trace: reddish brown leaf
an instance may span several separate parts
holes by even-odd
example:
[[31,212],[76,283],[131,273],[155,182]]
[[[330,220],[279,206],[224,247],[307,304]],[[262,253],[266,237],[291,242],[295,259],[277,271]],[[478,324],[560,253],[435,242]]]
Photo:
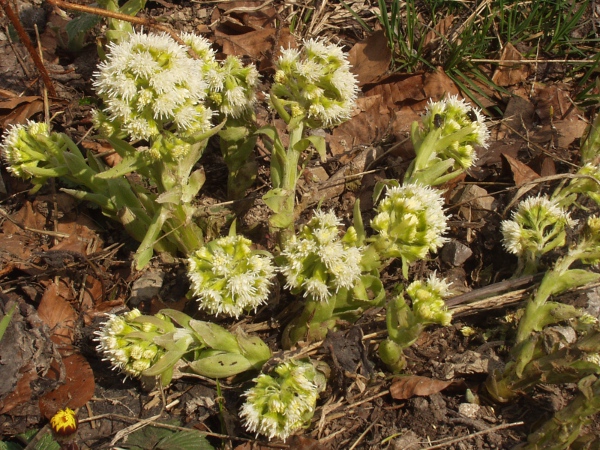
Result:
[[70,345],[73,341],[74,329],[77,319],[77,314],[69,302],[64,299],[70,295],[68,288],[63,284],[50,283],[46,289],[43,295],[37,312],[41,320],[48,325],[52,333],[52,341],[58,344]]
[[27,367],[28,371],[24,371],[18,381],[13,391],[0,401],[0,414],[4,414],[10,411],[17,406],[30,401],[32,393],[31,384],[39,378],[33,365],[32,365]]
[[[52,417],[58,410],[67,407],[74,409],[78,408],[86,404],[92,398],[95,388],[95,383],[92,370],[88,362],[81,354],[76,353],[62,358],[65,370],[65,383],[54,390],[43,395],[39,401],[40,409],[43,415],[48,418]],[[54,374],[58,375],[58,371]]]
[[0,127],[5,129],[10,125],[22,124],[24,123],[35,114],[43,110],[43,102],[41,98],[37,96],[29,96],[25,97],[19,97],[0,102],[0,109],[6,109],[11,111],[4,115],[0,116]]
[[407,376],[399,379],[392,384],[390,388],[390,393],[395,400],[403,400],[411,398],[415,396],[428,396],[440,392],[452,384],[452,381],[443,381],[420,376]]
[[352,72],[357,76],[360,86],[372,82],[386,73],[389,67],[391,59],[391,51],[387,44],[387,39],[383,30],[379,30],[364,40],[355,44],[347,55],[352,68]]
[[507,154],[503,154],[508,163],[513,174],[513,179],[516,186],[520,186],[525,183],[536,179],[541,177],[537,173],[525,164]]

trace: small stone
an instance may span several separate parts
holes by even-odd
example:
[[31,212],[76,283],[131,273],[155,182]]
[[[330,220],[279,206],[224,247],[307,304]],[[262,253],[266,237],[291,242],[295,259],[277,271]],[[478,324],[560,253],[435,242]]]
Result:
[[457,267],[462,265],[473,253],[469,247],[455,240],[451,240],[442,247],[440,254],[442,261]]
[[480,409],[480,405],[468,403],[461,403],[458,407],[458,413],[466,417],[474,419],[478,416]]

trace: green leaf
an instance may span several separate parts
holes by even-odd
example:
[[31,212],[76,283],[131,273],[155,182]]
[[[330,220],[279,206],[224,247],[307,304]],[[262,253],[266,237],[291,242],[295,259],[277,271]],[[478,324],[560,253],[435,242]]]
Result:
[[230,126],[223,129],[218,133],[220,138],[229,141],[238,141],[247,138],[249,134],[249,131],[247,127],[240,127]]
[[147,376],[157,376],[170,369],[176,364],[187,351],[190,343],[190,339],[181,339],[175,343],[176,349],[166,352],[154,365],[142,372],[142,375]]
[[213,450],[214,448],[205,438],[200,432],[191,430],[189,431],[181,431],[175,432],[165,437],[159,441],[155,448],[158,450]]
[[263,200],[271,210],[275,213],[282,213],[284,212],[293,211],[293,205],[294,197],[292,192],[281,188],[276,188],[269,191],[263,196]]
[[326,144],[325,140],[322,136],[312,135],[305,138],[309,141],[310,141],[317,151],[320,157],[322,162],[325,162],[326,158]]
[[184,328],[188,328],[189,323],[192,318],[188,315],[180,311],[172,309],[163,309],[158,312],[163,314],[176,322]]
[[143,168],[149,165],[149,160],[143,158],[141,153],[137,152],[138,153],[126,155],[120,163],[108,170],[95,175],[101,179],[116,179],[135,171]]
[[199,359],[189,363],[189,367],[195,372],[203,376],[214,378],[226,378],[244,372],[253,368],[252,364],[243,355],[232,353],[221,353],[219,354],[209,354],[209,356],[204,357],[201,355]]
[[71,51],[80,51],[85,44],[85,39],[86,35],[94,26],[100,22],[102,18],[100,16],[93,14],[83,13],[66,24],[65,28],[68,39],[68,46]]
[[15,303],[2,318],[0,321],[0,342],[9,324],[16,309],[17,303]]
[[216,324],[192,319],[189,322],[189,326],[197,333],[200,338],[209,348],[217,350],[236,353],[240,353],[240,349],[236,337],[224,328]]

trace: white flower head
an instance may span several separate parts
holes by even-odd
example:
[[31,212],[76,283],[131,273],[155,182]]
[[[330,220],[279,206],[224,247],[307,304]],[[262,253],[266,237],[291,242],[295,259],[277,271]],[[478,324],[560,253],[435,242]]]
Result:
[[312,127],[331,127],[339,124],[349,119],[353,110],[357,96],[358,86],[356,78],[350,71],[350,65],[345,54],[340,47],[320,40],[311,39],[304,41],[302,50],[290,49],[282,49],[281,54],[276,64],[275,82],[272,87],[271,94],[286,102],[291,112],[293,117],[304,115],[308,120],[308,125]]
[[39,143],[39,138],[50,138],[50,131],[45,123],[39,123],[30,121],[23,125],[11,125],[5,132],[3,136],[2,144],[0,144],[0,152],[7,165],[7,170],[15,176],[25,179],[29,179],[33,177],[26,169],[30,167],[36,167],[42,162],[47,160],[49,156],[43,143]]
[[269,439],[278,438],[285,440],[293,433],[308,424],[314,413],[319,393],[317,379],[320,375],[310,362],[290,360],[277,366],[274,371],[273,375],[262,374],[253,380],[256,384],[244,394],[246,401],[242,407],[239,415],[248,431],[267,436]]
[[172,324],[164,316],[158,315],[156,317],[163,320],[165,327],[161,330],[156,326],[147,327],[151,323],[135,320],[142,315],[138,309],[133,310],[120,316],[112,314],[108,316],[108,320],[102,325],[101,329],[94,333],[98,336],[94,339],[98,342],[97,351],[103,355],[105,360],[109,361],[114,369],[118,369],[126,375],[136,378],[140,377],[143,371],[155,364],[166,351],[154,343],[153,338],[161,335],[171,330]]
[[361,261],[362,257],[362,248],[350,244],[340,236],[340,228],[341,222],[333,211],[325,212],[318,210],[313,217],[301,230],[298,235],[287,241],[281,255],[283,260],[280,270],[286,278],[286,286],[296,293],[303,292],[305,297],[309,297],[322,301],[327,301],[341,288],[352,289],[360,278],[362,271]]
[[376,209],[378,213],[371,222],[371,226],[378,234],[374,239],[376,245],[383,257],[399,257],[409,263],[424,258],[429,251],[436,251],[448,240],[442,236],[447,229],[447,219],[443,210],[444,201],[440,191],[427,186],[416,184],[405,184],[405,185],[389,188],[384,198],[379,204]]
[[238,317],[243,313],[254,309],[267,301],[275,271],[272,261],[272,256],[264,252],[258,252],[251,249],[251,241],[241,236],[229,236],[212,241],[192,255],[188,260],[188,276],[191,282],[191,291],[193,295],[199,302],[200,307],[207,310],[212,314],[223,314]]
[[[110,120],[120,122],[133,139],[153,140],[168,123],[174,122],[176,131],[187,134],[208,130],[205,120],[196,121],[188,118],[184,120],[178,119],[178,112],[186,105],[197,106],[202,103],[206,95],[207,84],[202,75],[202,61],[193,59],[187,52],[185,47],[176,43],[167,33],[157,34],[132,33],[127,40],[109,44],[107,58],[98,66],[98,70],[94,75],[94,85],[98,94],[105,100],[105,111]],[[185,36],[192,45],[208,59],[212,54],[200,37]]]
[[565,244],[565,228],[575,226],[577,221],[572,219],[567,211],[546,196],[528,197],[520,202],[511,219],[503,221],[501,225],[501,231],[503,235],[503,244],[507,251],[521,257],[525,257],[529,252],[535,259],[557,247]]

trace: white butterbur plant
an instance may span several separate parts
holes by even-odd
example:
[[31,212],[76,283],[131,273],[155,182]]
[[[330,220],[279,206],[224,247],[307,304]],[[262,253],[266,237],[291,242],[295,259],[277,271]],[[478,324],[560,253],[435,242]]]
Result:
[[222,314],[238,318],[241,314],[254,310],[259,306],[267,301],[275,272],[271,256],[267,251],[252,250],[252,242],[242,236],[233,234],[210,242],[190,256],[188,260],[188,274],[191,284],[191,296],[197,300],[201,309],[205,309],[212,314]]
[[290,111],[292,119],[307,118],[306,124],[312,128],[331,127],[339,124],[349,119],[353,109],[357,95],[358,89],[355,76],[350,72],[350,65],[342,49],[335,45],[327,43],[321,40],[311,39],[304,42],[301,50],[291,48],[283,50],[276,63],[275,82],[271,90],[271,100],[276,107],[284,107]]
[[246,400],[239,414],[246,428],[250,432],[264,435],[271,439],[277,438],[285,440],[293,433],[309,425],[315,411],[316,404],[319,394],[325,387],[325,375],[310,362],[291,360],[280,364],[272,371],[272,375],[263,373],[252,381],[256,384],[244,394]]
[[[383,362],[394,372],[400,372],[406,367],[407,363],[403,350],[414,344],[427,325],[435,324],[447,326],[451,323],[452,314],[448,310],[444,301],[450,294],[449,284],[443,279],[437,277],[434,272],[426,281],[418,280],[414,281],[402,292],[401,292],[387,303],[386,318],[388,337],[379,345],[379,354]],[[410,307],[405,298],[405,293],[411,299]]]
[[501,229],[503,236],[503,243],[506,250],[519,258],[519,265],[516,273],[528,275],[536,273],[539,267],[541,257],[554,249],[564,246],[568,229],[574,227],[577,222],[571,218],[569,213],[555,201],[545,196],[528,197],[520,203],[510,219],[502,222]]
[[382,258],[401,258],[404,276],[408,277],[408,264],[417,260],[424,259],[430,251],[435,252],[447,241],[442,235],[447,230],[447,219],[443,210],[443,199],[441,192],[430,187],[417,184],[405,184],[401,186],[393,186],[387,189],[385,196],[376,208],[377,214],[372,220],[371,225],[376,234],[370,240]]
[[419,183],[431,186],[440,185],[456,177],[472,166],[476,159],[476,145],[484,148],[488,146],[489,132],[484,117],[479,109],[470,106],[463,100],[454,95],[445,99],[430,103],[422,120],[422,128],[417,121],[412,124],[411,139],[417,156],[410,165],[404,178],[404,182]]
[[[373,248],[364,245],[364,231],[360,222],[355,226],[349,227],[345,233],[341,231],[341,222],[333,211],[325,212],[317,210],[311,220],[301,228],[298,234],[287,240],[277,261],[280,272],[284,275],[287,287],[294,294],[302,295],[305,299],[302,313],[294,318],[285,329],[283,337],[283,344],[287,349],[302,340],[311,341],[323,339],[328,331],[335,328],[338,320],[353,322],[357,320],[364,309],[380,304],[385,293],[377,271],[379,260]],[[359,214],[357,207],[354,214]]]
[[214,323],[196,320],[178,310],[164,309],[153,315],[143,315],[139,310],[135,309],[121,315],[112,314],[96,333],[97,350],[115,368],[131,378],[150,377],[159,377],[163,386],[168,385],[172,379],[176,366],[180,369],[188,369],[203,376],[218,378],[225,378],[251,370],[259,370],[271,356],[270,348],[257,336],[251,336],[241,331],[233,333]]
[[275,62],[274,82],[269,93],[270,104],[287,126],[289,134],[289,143],[286,150],[276,128],[269,126],[260,128],[259,133],[268,138],[268,144],[271,148],[271,173],[272,189],[262,198],[275,214],[270,219],[270,226],[277,231],[286,230],[280,240],[282,244],[293,233],[294,207],[297,182],[309,158],[309,153],[304,151],[312,147],[317,151],[322,159],[325,159],[326,147],[324,138],[315,134],[306,136],[305,129],[310,128],[328,128],[336,126],[349,119],[354,108],[358,91],[358,83],[356,78],[351,72],[347,56],[340,47],[317,39],[304,41],[300,49],[282,49],[281,54]]
[[351,289],[358,280],[362,271],[361,263],[362,249],[356,246],[352,239],[353,230],[348,230],[344,236],[340,237],[340,230],[341,222],[333,211],[325,212],[318,210],[310,221],[304,225],[298,234],[286,242],[280,257],[280,270],[284,275],[287,283],[286,287],[290,288],[293,293],[302,293],[304,297],[308,297],[320,301],[327,301],[342,288]]
[[95,77],[94,84],[97,93],[105,102],[104,112],[96,114],[96,121],[101,131],[112,129],[103,122],[107,119],[113,130],[126,133],[130,138],[151,140],[167,129],[185,136],[208,131],[212,126],[211,121],[212,111],[203,104],[208,86],[204,78],[199,76],[202,72],[202,61],[191,57],[184,46],[177,43],[168,34],[154,34],[132,33],[127,40],[109,44],[106,60],[99,64]]

